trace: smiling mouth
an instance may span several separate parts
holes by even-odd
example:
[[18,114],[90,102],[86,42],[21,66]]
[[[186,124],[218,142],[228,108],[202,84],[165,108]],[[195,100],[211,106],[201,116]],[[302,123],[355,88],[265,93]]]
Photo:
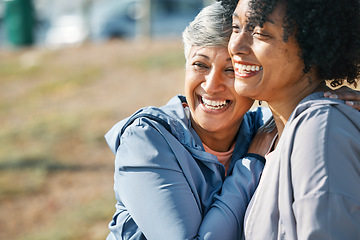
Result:
[[247,65],[238,63],[234,63],[234,67],[236,71],[241,77],[245,77],[252,76],[256,74],[263,69],[261,66],[253,65]]
[[201,101],[203,105],[207,108],[211,110],[217,110],[222,109],[226,107],[230,104],[230,100],[214,101],[206,99],[202,97],[201,96]]

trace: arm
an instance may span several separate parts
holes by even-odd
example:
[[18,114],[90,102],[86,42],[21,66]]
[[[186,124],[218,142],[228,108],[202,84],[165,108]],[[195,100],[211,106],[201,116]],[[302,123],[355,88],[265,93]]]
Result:
[[[239,239],[241,235],[243,226],[243,221],[247,206],[258,184],[265,162],[264,156],[268,151],[274,137],[277,131],[273,118],[270,118],[264,125],[260,127],[250,145],[247,155],[242,159],[236,162],[232,174],[226,178],[220,195],[215,197],[215,201],[211,209],[204,219],[203,224],[200,228],[200,235],[205,235],[209,237],[209,239]],[[227,224],[227,228],[224,228],[222,232],[217,232],[211,231],[211,225],[214,230],[218,221],[210,222],[215,219],[223,219]]]
[[[359,126],[335,108],[322,109],[303,115],[301,120],[295,127],[294,143],[291,158],[291,177],[293,184],[293,190],[294,202],[292,206],[296,223],[296,230],[298,239],[357,239],[360,234],[360,193],[357,188],[360,183],[360,141]],[[357,112],[353,111],[350,114],[356,117]]]
[[[226,178],[220,195],[215,197],[215,202],[205,217],[199,231],[199,236],[207,236],[203,239],[212,239],[216,240],[220,239],[225,240],[229,240],[240,239],[243,227],[243,219],[249,202],[257,186],[265,163],[253,157],[246,157],[236,162],[234,169],[232,174]],[[216,228],[220,223],[224,223],[220,231]]]
[[[190,239],[195,237],[199,226],[201,222],[201,214],[198,205],[173,153],[164,138],[155,128],[136,120],[136,122],[125,131],[116,155],[115,190],[118,196],[118,201],[123,207],[126,217],[115,219],[115,225],[112,229],[112,233],[118,239],[133,239],[129,232],[134,231],[134,228],[139,229],[147,239]],[[140,234],[138,239],[142,239]],[[136,224],[129,224],[133,222]]]

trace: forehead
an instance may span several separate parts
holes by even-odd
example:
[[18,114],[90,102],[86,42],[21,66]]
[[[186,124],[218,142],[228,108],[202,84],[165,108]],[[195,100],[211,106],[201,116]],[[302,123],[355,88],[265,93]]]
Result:
[[[259,19],[265,19],[265,23],[268,23],[276,25],[281,26],[284,21],[284,17],[286,12],[286,5],[281,1],[277,1],[273,2],[275,5],[272,12],[267,9],[271,9],[270,3],[266,1],[260,0],[251,1],[249,0],[240,0],[233,14],[234,18],[237,18],[242,21],[249,21],[249,19],[261,22]],[[250,22],[250,24],[254,24],[254,22]]]
[[202,57],[209,58],[215,57],[219,55],[225,56],[230,56],[228,52],[228,51],[227,47],[217,46],[199,47],[201,46],[192,46],[190,52],[190,58],[198,57]]

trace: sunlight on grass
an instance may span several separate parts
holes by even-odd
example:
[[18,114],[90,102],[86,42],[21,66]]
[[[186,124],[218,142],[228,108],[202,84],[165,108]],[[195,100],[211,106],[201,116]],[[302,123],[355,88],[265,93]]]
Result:
[[20,125],[16,124],[13,125],[9,124],[6,129],[2,130],[0,133],[0,163],[9,160],[16,161],[16,159],[36,158],[39,157],[49,159],[53,159],[54,157],[51,150],[62,141],[66,140],[77,128],[79,124],[78,118],[72,114],[68,116],[60,116],[56,114],[49,114],[48,116],[34,117],[25,122]]
[[41,66],[36,65],[27,67],[22,66],[22,65],[19,59],[19,56],[16,55],[14,56],[7,57],[7,61],[2,61],[0,64],[0,76],[2,76],[2,78],[1,82],[7,81],[11,81],[22,80],[24,76],[31,77],[31,76],[35,76],[40,73],[41,73],[42,69]]
[[[96,200],[90,201],[82,205],[75,209],[68,209],[56,216],[56,221],[46,228],[36,232],[30,233],[25,236],[18,238],[18,240],[74,240],[78,239],[101,240],[105,239],[108,233],[107,225],[110,220],[108,216],[112,216],[114,209],[114,199],[112,195],[108,195]],[[96,225],[97,222],[99,224],[99,228],[92,229],[87,226]]]
[[185,65],[185,61],[183,53],[178,51],[164,53],[154,58],[154,56],[146,56],[139,59],[137,59],[133,62],[131,62],[131,65],[136,66],[140,66],[142,70],[143,68],[150,70],[148,69],[154,70],[158,69],[171,68],[175,68],[184,67]]
[[0,165],[0,170],[2,170],[0,176],[0,200],[9,199],[23,195],[32,193],[33,194],[41,191],[43,187],[46,182],[46,176],[47,172],[46,169],[41,168],[29,169],[8,169],[4,172],[3,165]]

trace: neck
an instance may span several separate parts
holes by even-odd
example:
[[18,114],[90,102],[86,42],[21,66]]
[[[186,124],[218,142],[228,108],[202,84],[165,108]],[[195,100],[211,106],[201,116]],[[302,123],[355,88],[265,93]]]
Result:
[[240,125],[236,126],[235,126],[231,129],[229,129],[226,131],[222,129],[218,131],[209,131],[196,124],[193,120],[192,122],[192,126],[196,132],[199,136],[202,142],[211,149],[218,152],[226,152],[229,150],[236,140],[236,138]]
[[287,122],[290,116],[296,107],[304,98],[313,93],[317,92],[321,92],[329,90],[329,89],[323,81],[318,80],[316,81],[309,81],[303,88],[299,88],[299,86],[287,89],[285,90],[291,90],[281,94],[282,98],[278,101],[276,100],[268,102],[269,108],[271,109],[278,131],[280,137]]
[[[235,136],[234,136],[231,138],[223,137],[217,138],[213,136],[211,137],[213,138],[207,137],[203,138],[201,137],[203,143],[207,146],[214,151],[219,152],[225,152],[229,151],[232,145],[234,144],[235,140]],[[211,133],[210,135],[212,135]]]

